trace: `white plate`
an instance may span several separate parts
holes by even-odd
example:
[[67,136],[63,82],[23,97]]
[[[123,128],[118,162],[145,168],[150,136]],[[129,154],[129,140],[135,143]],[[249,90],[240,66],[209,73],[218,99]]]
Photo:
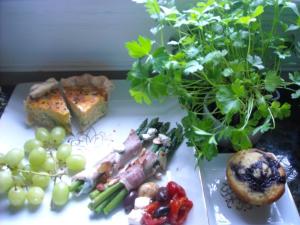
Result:
[[250,205],[242,202],[233,194],[226,181],[225,172],[226,164],[231,154],[220,154],[210,162],[205,161],[201,162],[200,168],[205,197],[207,203],[209,222],[210,225],[242,225],[246,224],[259,225],[299,225],[300,223],[299,215],[287,185],[284,195],[276,202],[268,206],[260,207]]
[[[176,101],[172,100],[168,101],[163,104],[155,104],[151,106],[141,105],[136,104],[128,94],[128,83],[124,81],[115,81],[115,89],[110,100],[108,114],[103,118],[99,120],[91,130],[83,135],[72,138],[72,144],[77,142],[88,158],[93,158],[95,153],[100,156],[106,154],[105,143],[112,141],[123,141],[127,136],[130,129],[135,128],[147,117],[151,118],[159,116],[161,120],[172,122],[173,127],[181,119],[184,113],[179,107]],[[111,225],[121,224],[119,225],[127,224],[127,218],[121,207],[114,211],[110,216],[106,217],[93,216],[87,206],[89,201],[88,198],[83,198],[71,200],[65,207],[57,211],[50,211],[51,186],[47,191],[46,196],[41,206],[35,209],[28,207],[24,207],[19,210],[14,210],[9,207],[5,196],[0,196],[0,225],[16,225],[25,224],[29,225],[62,224],[66,225],[83,224]],[[202,183],[198,176],[199,172],[195,167],[193,154],[193,150],[184,143],[176,152],[169,165],[168,170],[160,183],[165,184],[170,180],[174,180],[183,186],[186,190],[188,197],[193,201],[194,205],[185,224],[192,225],[208,225],[207,213],[202,188]],[[25,125],[25,113],[23,107],[23,101],[28,92],[30,84],[22,84],[17,86],[0,121],[0,152],[5,152],[14,147],[22,147],[25,141],[33,137],[34,133],[33,129]]]

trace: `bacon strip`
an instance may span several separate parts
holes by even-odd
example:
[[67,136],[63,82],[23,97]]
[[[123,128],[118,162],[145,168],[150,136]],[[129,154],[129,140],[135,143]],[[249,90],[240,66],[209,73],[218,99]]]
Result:
[[88,168],[73,176],[73,180],[84,181],[83,188],[79,192],[75,194],[80,195],[85,193],[89,193],[94,187],[100,175],[105,174],[111,176],[119,171],[123,167],[132,159],[140,153],[143,147],[142,142],[134,130],[131,130],[129,135],[123,144],[125,149],[121,152],[114,152],[116,151],[110,153],[96,164],[94,167]]

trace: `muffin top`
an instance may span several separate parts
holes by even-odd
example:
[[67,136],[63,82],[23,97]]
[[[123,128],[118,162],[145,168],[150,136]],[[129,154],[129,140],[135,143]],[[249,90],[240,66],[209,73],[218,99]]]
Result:
[[286,180],[286,176],[284,171],[279,162],[278,162],[273,154],[264,152],[258,149],[253,149],[249,150],[242,151],[234,155],[230,160],[228,165],[232,171],[234,176],[237,180],[241,182],[246,183],[249,189],[254,192],[264,192],[273,185],[281,184],[285,184]]

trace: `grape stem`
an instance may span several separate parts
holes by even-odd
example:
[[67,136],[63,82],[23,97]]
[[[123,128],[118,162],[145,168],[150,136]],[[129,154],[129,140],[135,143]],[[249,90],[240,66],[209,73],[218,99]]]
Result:
[[63,175],[64,175],[68,174],[64,171],[59,172],[55,174],[46,174],[38,172],[26,170],[21,169],[17,169],[17,171],[22,172],[28,173],[36,175],[46,176],[55,177],[59,177]]

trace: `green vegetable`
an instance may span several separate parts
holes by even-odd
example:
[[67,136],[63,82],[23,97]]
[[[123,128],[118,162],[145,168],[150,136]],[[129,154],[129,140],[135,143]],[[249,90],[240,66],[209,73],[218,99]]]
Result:
[[[176,96],[187,114],[182,120],[185,135],[188,140],[188,145],[196,147],[195,156],[197,160],[204,158],[209,160],[218,154],[218,144],[223,140],[229,141],[236,150],[252,147],[250,137],[259,132],[263,133],[275,127],[276,119],[282,119],[290,115],[290,105],[272,97],[277,95],[278,90],[285,89],[291,91],[292,99],[300,97],[300,72],[291,73],[287,79],[280,76],[282,60],[288,60],[294,51],[300,55],[300,43],[295,43],[292,32],[300,29],[300,19],[298,7],[295,3],[285,0],[252,1],[238,0],[215,0],[197,1],[192,7],[181,10],[175,6],[174,1],[143,0],[134,2],[143,3],[150,17],[154,19],[155,25],[151,30],[155,37],[151,38],[139,36],[137,41],[131,41],[125,44],[129,55],[135,60],[128,74],[128,79],[131,84],[130,93],[136,102],[150,104],[155,100],[163,101],[167,96]],[[266,27],[264,19],[267,12],[273,16],[271,27]],[[287,13],[295,15],[287,18]]]

